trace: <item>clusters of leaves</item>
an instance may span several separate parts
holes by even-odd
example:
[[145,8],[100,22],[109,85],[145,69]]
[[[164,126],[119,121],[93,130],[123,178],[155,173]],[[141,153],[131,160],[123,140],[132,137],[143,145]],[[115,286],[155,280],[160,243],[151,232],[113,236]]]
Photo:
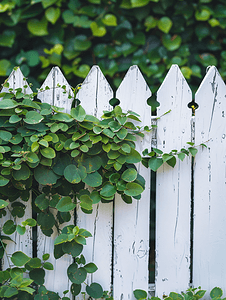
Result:
[[[44,285],[45,279],[45,270],[53,270],[54,268],[52,264],[47,261],[50,255],[46,253],[42,257],[43,262],[38,258],[31,258],[22,252],[18,251],[13,253],[11,257],[10,256],[11,261],[15,267],[6,269],[5,271],[0,271],[0,297],[5,298],[10,298],[16,295],[18,300],[30,299],[41,300],[56,300],[61,299],[57,293],[47,290]],[[54,246],[54,258],[58,259],[65,254],[70,255],[74,258],[74,262],[68,267],[67,274],[69,279],[72,283],[70,288],[72,295],[77,296],[81,291],[81,285],[86,279],[88,273],[93,273],[97,270],[97,266],[93,263],[86,264],[85,257],[82,255],[83,247],[86,243],[85,239],[91,236],[91,233],[83,229],[79,229],[78,226],[69,225],[64,227],[61,234],[55,239]],[[104,294],[102,287],[97,283],[93,283],[90,285],[86,285],[86,291],[88,295],[96,299],[102,297]],[[65,296],[69,291],[65,291],[62,300],[69,300],[69,298]],[[28,272],[29,278],[23,276]]]
[[[198,300],[204,297],[206,290],[202,290],[201,287],[197,287],[199,288],[190,288],[184,293],[183,291],[181,294],[173,292],[170,293],[169,296],[163,296],[164,300]],[[133,292],[134,293],[134,297],[138,300],[161,300],[160,298],[156,297],[154,297],[148,298],[147,292],[143,290],[138,289]],[[217,287],[216,287],[212,289],[210,293],[210,298],[213,300],[221,300],[222,298],[223,292],[221,288]]]
[[[13,218],[6,220],[2,228],[0,252],[2,258],[6,247],[5,239],[13,242],[9,236],[16,231],[21,235],[25,234],[27,225],[31,227],[38,225],[46,236],[52,236],[54,225],[59,234],[54,243],[54,256],[56,260],[65,254],[71,254],[75,262],[68,267],[68,276],[72,283],[71,291],[73,295],[78,295],[81,290],[81,284],[85,281],[87,274],[95,272],[98,268],[92,263],[86,264],[85,257],[81,254],[87,237],[91,236],[90,232],[72,225],[67,226],[60,230],[60,224],[70,221],[74,209],[79,205],[84,213],[92,213],[92,206],[101,201],[107,203],[113,200],[117,192],[126,203],[132,203],[132,198],[139,199],[145,187],[145,180],[137,171],[135,164],[141,161],[141,156],[135,149],[136,134],[143,136],[132,121],[139,121],[138,115],[131,111],[124,113],[118,105],[111,111],[105,111],[101,121],[91,115],[87,115],[81,105],[71,109],[71,114],[64,113],[59,108],[34,100],[34,94],[24,94],[21,88],[14,90],[10,88],[6,81],[4,87],[9,90],[0,94],[0,151],[0,218],[5,217],[7,209]],[[35,295],[35,300],[44,299],[59,299],[58,294],[46,290],[44,286],[45,269],[52,270],[53,266],[47,262],[41,263],[40,258],[31,258],[22,252],[18,251],[11,255],[11,261],[16,267],[0,272],[1,285],[0,297],[9,298],[17,295],[18,299],[24,299],[24,293]],[[31,192],[35,195],[32,199],[33,203],[33,209],[37,214],[37,220],[30,218],[18,224],[18,218],[22,218],[25,213],[26,203],[30,198]],[[99,284],[94,283],[86,287],[86,292],[93,298],[105,297],[110,299]],[[23,274],[29,272],[30,279],[25,279]],[[70,299],[63,296],[64,300]],[[44,261],[49,258],[45,256]]]
[[[198,151],[197,146],[192,142],[187,142],[187,144],[191,146],[187,149],[183,148],[179,151],[175,149],[175,150],[170,151],[169,153],[165,153],[161,150],[157,148],[153,148],[151,152],[148,151],[148,149],[145,149],[142,154],[147,157],[141,159],[144,166],[149,167],[152,171],[156,171],[166,162],[169,166],[174,167],[176,164],[176,157],[182,161],[183,161],[185,157],[190,155],[191,154],[194,158]],[[200,146],[207,147],[206,144],[202,143],[203,144],[197,145]]]
[[137,64],[145,75],[148,83],[152,90],[155,91],[164,78],[171,64],[179,64],[184,75],[190,82],[193,87],[197,88],[207,66],[214,65],[218,67],[223,79],[226,75],[225,52],[226,5],[224,0],[177,1],[173,0],[62,0],[2,0],[0,6],[0,19],[2,31],[0,42],[1,59],[0,64],[0,76],[8,75],[11,69],[16,65],[20,65],[21,69],[25,76],[30,75],[34,82],[44,80],[52,65],[61,66],[68,79],[76,83],[85,77],[93,64],[98,64],[103,72],[114,85],[117,87],[126,70],[133,64]]

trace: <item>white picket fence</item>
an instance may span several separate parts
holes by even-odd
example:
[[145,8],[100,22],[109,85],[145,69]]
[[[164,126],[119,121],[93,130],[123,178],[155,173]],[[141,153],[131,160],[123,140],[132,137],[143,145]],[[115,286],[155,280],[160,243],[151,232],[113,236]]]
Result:
[[[86,215],[78,208],[76,217],[71,221],[91,232],[93,237],[88,239],[84,254],[88,263],[92,261],[98,266],[98,271],[88,277],[87,283],[98,282],[108,291],[112,289],[115,300],[134,300],[133,289],[155,289],[155,295],[161,297],[171,291],[181,292],[186,290],[190,285],[191,278],[190,269],[192,265],[192,285],[209,291],[215,286],[220,286],[226,294],[226,260],[225,256],[226,242],[226,126],[225,118],[226,112],[226,87],[216,68],[210,67],[196,94],[195,100],[199,105],[194,118],[187,104],[192,101],[192,93],[178,66],[173,64],[157,93],[157,99],[160,105],[157,111],[157,117],[171,109],[170,113],[157,120],[157,135],[147,135],[145,139],[137,142],[137,149],[141,151],[155,144],[165,152],[175,149],[179,150],[192,140],[197,144],[208,141],[207,148],[200,147],[194,162],[194,188],[192,188],[192,160],[189,156],[182,163],[179,159],[174,169],[165,164],[157,171],[156,180],[156,242],[155,285],[149,285],[148,278],[150,208],[150,171],[139,163],[138,170],[146,178],[146,188],[139,201],[134,200],[132,204],[125,204],[118,195],[113,203],[97,204],[91,215]],[[124,110],[132,110],[140,114],[143,125],[151,125],[151,110],[145,101],[151,96],[151,92],[137,66],[131,66],[115,94]],[[98,66],[94,66],[86,78],[77,96],[87,113],[100,117],[103,110],[110,109],[109,100],[115,95]],[[72,93],[70,86],[58,67],[54,67],[47,77],[41,88],[47,86],[51,88],[38,94],[39,100],[58,106],[65,107],[65,112],[70,112],[71,102],[60,88],[56,88],[57,84],[66,85],[67,92]],[[46,287],[63,297],[63,291],[69,289],[70,284],[66,274],[68,266],[73,261],[67,255],[55,261],[52,254],[50,260],[54,266],[54,271],[46,271]],[[32,232],[28,231],[23,237],[15,233],[16,244],[8,243],[8,255],[19,249],[32,257]],[[53,243],[56,232],[49,238],[45,236],[38,229],[37,255],[41,258],[43,253],[53,253]],[[18,69],[12,72],[8,80],[11,88],[23,87],[26,82],[22,72]],[[194,207],[193,221],[191,225],[191,195],[193,195]],[[28,205],[24,219],[31,217],[32,209]],[[7,268],[9,262],[4,258],[3,269]],[[4,222],[10,216],[6,215],[0,222]],[[75,299],[84,299],[78,295]],[[28,87],[28,93],[33,91]]]

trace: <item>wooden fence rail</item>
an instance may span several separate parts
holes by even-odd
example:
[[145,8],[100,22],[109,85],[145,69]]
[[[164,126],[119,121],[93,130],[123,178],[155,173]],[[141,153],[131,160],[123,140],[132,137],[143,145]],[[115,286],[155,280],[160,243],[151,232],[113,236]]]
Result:
[[[207,148],[200,147],[194,161],[188,156],[183,162],[178,161],[174,169],[164,164],[156,173],[156,215],[155,296],[161,296],[172,291],[178,292],[185,291],[191,284],[196,287],[200,285],[209,292],[214,286],[220,286],[226,293],[226,261],[224,251],[226,247],[226,142],[226,87],[215,67],[210,67],[196,94],[195,100],[199,105],[194,119],[188,105],[192,100],[192,93],[178,66],[173,64],[157,93],[157,99],[161,106],[157,110],[157,117],[171,109],[170,113],[157,120],[157,147],[165,152],[175,149],[179,150],[194,138],[197,145],[207,141]],[[117,195],[114,203],[100,203],[94,208],[92,214],[87,216],[78,207],[77,214],[69,221],[92,232],[92,238],[88,239],[84,251],[87,262],[93,261],[98,267],[98,271],[88,276],[87,283],[98,282],[108,291],[113,290],[114,300],[134,300],[133,289],[149,289],[149,251],[150,217],[151,171],[140,164],[136,167],[146,181],[146,188],[139,201],[133,200],[132,204],[125,204]],[[146,100],[151,96],[151,92],[137,66],[131,66],[115,94],[98,66],[93,66],[83,83],[76,97],[80,100],[86,112],[100,118],[104,110],[112,109],[108,101],[113,97],[117,97],[123,110],[132,110],[140,114],[143,125],[151,125],[151,109]],[[37,97],[43,102],[62,107],[70,113],[71,103],[68,94],[73,94],[71,87],[58,67],[54,67],[45,80]],[[17,244],[9,243],[7,252],[9,256],[18,249],[30,256],[35,252],[40,259],[44,253],[53,253],[53,245],[57,232],[53,233],[51,237],[44,236],[39,229],[37,235],[37,249],[33,252],[32,231],[27,231],[23,237],[14,232],[13,237]],[[52,254],[49,261],[54,265],[54,271],[46,271],[46,288],[59,293],[62,298],[63,291],[69,289],[67,270],[72,261],[71,257],[66,255],[56,261]],[[8,81],[11,89],[22,88],[28,83],[18,68],[10,74]],[[150,149],[156,141],[156,136],[148,134],[143,141],[137,140],[136,147],[140,152],[146,148]],[[24,220],[32,216],[31,202],[26,209]],[[8,267],[9,261],[5,255],[2,264],[3,269]],[[57,87],[57,83],[66,86],[67,94]],[[11,216],[7,215],[0,220],[2,225]],[[27,87],[25,93],[32,93],[31,87]],[[75,299],[83,300],[80,295]],[[45,90],[46,85],[51,89]],[[8,91],[3,87],[2,92]]]

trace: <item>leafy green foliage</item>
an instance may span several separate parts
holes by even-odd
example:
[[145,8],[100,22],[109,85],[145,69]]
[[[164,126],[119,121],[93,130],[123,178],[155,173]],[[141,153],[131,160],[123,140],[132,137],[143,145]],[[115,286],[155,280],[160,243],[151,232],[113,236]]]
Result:
[[33,77],[33,82],[38,86],[37,80],[42,81],[53,65],[61,66],[64,72],[72,82],[79,83],[87,74],[93,64],[98,64],[111,83],[118,86],[125,72],[131,65],[136,64],[140,67],[151,89],[155,91],[163,80],[171,64],[178,64],[186,78],[195,90],[199,84],[200,79],[205,73],[205,68],[209,65],[217,65],[224,80],[226,75],[225,55],[224,46],[226,42],[224,32],[226,25],[226,4],[222,0],[194,1],[189,2],[172,0],[160,0],[156,1],[146,0],[109,1],[105,0],[52,1],[48,0],[28,1],[4,0],[0,7],[0,18],[2,26],[2,33],[0,39],[1,58],[0,63],[0,76],[6,76],[14,66],[19,65],[25,76]]

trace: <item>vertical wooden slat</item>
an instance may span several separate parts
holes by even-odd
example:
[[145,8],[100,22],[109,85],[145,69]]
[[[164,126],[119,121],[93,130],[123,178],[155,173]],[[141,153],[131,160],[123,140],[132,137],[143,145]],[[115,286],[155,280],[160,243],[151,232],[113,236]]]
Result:
[[[32,256],[32,229],[28,226],[25,235],[20,235],[16,232],[9,237],[16,243],[7,241],[7,245],[6,250],[7,254],[4,255],[2,262],[2,266],[3,270],[9,267],[9,263],[11,266],[13,265],[10,259],[11,255],[16,251],[22,251],[30,257]],[[27,94],[32,94],[33,92],[29,86],[24,75],[23,75],[19,67],[18,69],[12,71],[7,80],[8,84],[9,82],[9,88],[5,87],[2,88],[1,92],[9,92],[10,87],[14,91],[18,88],[22,88],[22,91]],[[21,223],[27,219],[32,218],[31,197],[28,202],[24,203],[26,206],[25,213],[23,218],[13,218],[9,210],[12,210],[11,204],[6,208],[7,214],[1,218],[1,228],[6,221],[10,219],[14,220],[17,225],[21,225]],[[15,200],[23,203],[23,201],[19,199]],[[6,255],[8,255],[8,260]],[[26,88],[23,86],[27,86]]]
[[[114,279],[113,283],[114,287],[114,300],[129,299],[134,299],[133,290],[138,289],[148,290],[148,271],[149,237],[149,223],[150,183],[150,170],[145,168],[140,162],[137,166],[138,172],[146,179],[146,187],[140,200],[133,199],[133,204],[128,204],[124,203],[120,196],[116,196],[115,203],[114,226]],[[137,66],[132,66],[127,73],[116,93],[116,97],[120,100],[120,105],[124,111],[131,110],[139,114],[142,121],[138,126],[151,125],[151,108],[147,105],[146,100],[151,96],[151,92]],[[148,147],[150,149],[151,143],[150,134],[143,141],[139,139],[136,143],[136,149],[140,152]]]
[[[77,207],[77,224],[80,228],[84,228],[91,232],[92,237],[87,239],[87,244],[84,248],[84,255],[87,262],[93,262],[97,265],[98,269],[95,273],[87,276],[87,285],[93,282],[97,282],[102,285],[103,289],[110,291],[111,287],[111,278],[112,270],[111,266],[112,254],[112,241],[113,207],[113,203],[99,203],[93,206],[93,210],[92,214],[87,215],[83,213],[79,207]],[[113,96],[113,92],[109,84],[98,66],[93,66],[83,83],[81,88],[77,94],[76,98],[80,100],[82,106],[85,110],[87,114],[93,115],[99,118],[103,114],[103,110],[107,110],[110,109],[109,101]],[[81,295],[75,298],[78,299],[83,299]]]
[[[48,261],[52,263],[54,267],[54,271],[46,271],[45,281],[45,285],[47,289],[51,291],[58,292],[61,298],[63,295],[63,291],[70,290],[71,283],[68,278],[67,273],[67,269],[69,265],[73,262],[73,258],[69,255],[66,254],[62,257],[56,260],[53,255],[54,251],[54,241],[58,234],[56,229],[54,226],[53,230],[53,234],[49,237],[45,236],[42,232],[40,228],[38,228],[37,237],[37,255],[41,260],[43,254],[48,253],[51,255]],[[41,87],[43,91],[38,93],[38,97],[42,102],[64,108],[64,112],[70,112],[72,100],[67,98],[72,92],[70,86],[61,71],[57,66],[52,69]],[[64,223],[58,226],[61,229],[68,225],[74,224],[74,215],[73,213],[70,222]],[[66,95],[63,89],[57,86],[58,84],[66,86]],[[52,213],[56,216],[54,209]],[[48,89],[45,88],[48,86]]]
[[[22,88],[22,92],[26,94],[32,94],[33,92],[26,80],[25,76],[22,73],[19,67],[14,70],[13,70],[7,79],[7,81],[9,84],[9,88],[4,87],[2,88],[1,92],[8,92],[10,87],[11,89],[12,87],[14,91],[18,88]],[[27,86],[26,88],[23,86]]]
[[[73,99],[69,99],[68,96],[73,96],[73,92],[69,84],[62,73],[59,67],[53,67],[41,87],[39,92],[38,93],[37,98],[41,100],[43,102],[63,108],[65,108],[63,112],[70,113],[71,107],[71,106]],[[66,92],[65,94],[63,89],[62,86],[66,86],[65,90]]]
[[[164,294],[169,294],[170,290],[179,292],[184,291],[188,288],[190,279],[190,202],[191,190],[190,186],[191,178],[191,158],[185,158],[183,162],[177,160],[176,166],[173,169],[165,163],[157,172],[156,187],[156,295],[161,297]],[[171,109],[172,111],[158,120],[157,125],[157,147],[166,153],[174,149],[181,150],[191,138],[191,127],[190,123],[191,115],[191,110],[186,106],[192,99],[191,91],[177,65],[173,65],[169,71],[165,79],[157,93],[157,99],[160,104],[156,114],[160,116]]]
[[222,287],[225,295],[226,289],[225,283],[226,279],[226,262],[225,258],[226,240],[226,203],[225,201],[226,189],[226,124],[225,120],[226,114],[226,87],[220,75],[215,67],[211,67],[200,86],[196,94],[196,101],[200,107],[196,111],[195,134],[196,144],[206,142],[207,148],[200,148],[195,158],[194,177],[194,246],[193,279],[193,286],[201,285],[201,287],[209,292],[213,287],[217,286]]

